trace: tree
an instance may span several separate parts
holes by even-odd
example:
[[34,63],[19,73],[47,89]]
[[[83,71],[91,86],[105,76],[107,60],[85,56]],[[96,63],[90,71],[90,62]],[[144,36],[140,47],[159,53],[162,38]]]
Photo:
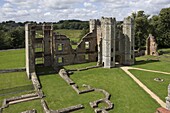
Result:
[[136,13],[132,13],[132,17],[134,18],[135,24],[135,48],[137,49],[143,47],[141,46],[145,46],[146,39],[149,33],[149,23],[148,19],[149,15],[144,14],[144,11],[139,11]]
[[14,29],[13,29],[6,35],[8,35],[7,38],[8,36],[7,40],[8,38],[8,43],[10,43],[11,48],[16,48],[14,49],[19,48],[25,47],[24,46],[25,39],[24,41],[25,38],[24,37],[25,32],[24,34],[24,28],[18,27]]
[[159,36],[158,41],[160,45],[160,46],[165,47],[170,47],[170,8],[165,8],[161,10],[159,14],[159,22],[157,28],[157,29]]

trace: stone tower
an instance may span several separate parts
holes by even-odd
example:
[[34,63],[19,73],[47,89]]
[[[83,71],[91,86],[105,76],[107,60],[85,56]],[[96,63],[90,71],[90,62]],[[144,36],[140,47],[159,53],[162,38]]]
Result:
[[124,19],[123,26],[123,33],[125,37],[125,47],[124,45],[125,49],[124,47],[125,53],[124,52],[125,56],[124,54],[124,60],[123,64],[126,65],[130,65],[134,64],[135,59],[134,52],[134,38],[135,40],[134,35],[134,22],[132,18],[128,17]]
[[102,41],[102,63],[104,67],[104,68],[108,68],[115,67],[115,42],[116,26],[116,22],[115,18],[108,18],[102,17],[101,20],[101,25]]

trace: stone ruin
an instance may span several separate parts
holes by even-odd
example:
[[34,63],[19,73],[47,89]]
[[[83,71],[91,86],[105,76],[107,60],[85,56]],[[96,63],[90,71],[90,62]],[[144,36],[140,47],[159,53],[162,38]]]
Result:
[[[116,18],[108,18],[102,17],[101,20],[90,20],[90,32],[84,36],[75,49],[71,48],[70,39],[64,35],[60,35],[53,32],[53,24],[45,24],[41,25],[33,24],[25,24],[26,56],[26,71],[29,79],[31,77],[31,73],[35,73],[35,66],[39,65],[44,66],[52,66],[56,71],[59,66],[89,62],[98,62],[98,65],[103,65],[104,68],[108,68],[115,67],[115,64],[118,63],[124,65],[130,65],[134,64],[134,58],[135,60],[134,51],[134,23],[133,19],[129,17],[124,19],[123,25],[123,29],[119,30],[117,27]],[[40,31],[43,35],[39,35]]]
[[156,113],[170,113],[170,83],[168,86],[168,96],[164,99],[166,99],[166,108],[161,107],[156,110]]
[[149,55],[158,56],[157,47],[158,46],[156,42],[156,40],[154,36],[151,35],[153,34],[149,34],[149,36],[146,41],[146,48],[145,55]]
[[168,90],[168,97],[166,97],[166,107],[169,111],[170,109],[170,85],[169,83]]
[[[95,91],[96,92],[100,92],[104,94],[105,96],[105,98],[102,98],[89,103],[92,109],[93,108],[95,112],[96,113],[108,113],[109,110],[113,109],[114,105],[113,104],[110,100],[111,95],[105,90],[103,89],[93,88],[89,85],[83,84],[82,86],[87,89],[81,90],[80,90],[78,85],[71,79],[69,73],[68,75],[69,71],[67,69],[67,71],[64,69],[60,69],[59,74],[68,84],[68,85],[72,86],[72,87],[76,92],[78,94],[82,94],[91,92]],[[101,103],[104,103],[108,105],[105,107],[99,108],[99,106],[97,106]],[[85,68],[86,69],[89,67]],[[98,68],[97,66],[96,68]],[[77,71],[79,71],[78,69]]]

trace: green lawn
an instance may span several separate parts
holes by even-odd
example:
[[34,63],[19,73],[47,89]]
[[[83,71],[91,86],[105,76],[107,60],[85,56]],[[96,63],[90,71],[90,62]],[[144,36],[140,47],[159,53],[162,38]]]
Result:
[[[98,69],[93,69],[85,71],[75,72],[72,76],[71,74],[71,79],[72,79],[80,86],[83,84],[87,84],[92,86],[93,87],[105,89],[107,91],[112,95],[111,100],[114,104],[114,109],[109,112],[112,113],[152,113],[160,106],[144,91],[127,75],[120,69],[118,68],[108,69],[100,68],[96,68]],[[76,113],[92,113],[94,112],[92,108],[90,107],[89,102],[92,101],[105,97],[102,93],[98,93],[94,92],[78,95],[58,74],[49,74],[47,75],[43,75],[39,76],[39,78],[41,82],[43,91],[44,91],[46,97],[44,98],[47,102],[49,106],[49,108],[56,110],[57,109],[68,107],[73,105],[82,104],[84,105],[85,109],[80,110],[75,112]],[[12,113],[16,113],[29,109],[34,109],[34,108],[41,112],[42,110],[39,99],[36,101],[26,102],[22,104],[11,105],[9,108],[5,109],[4,113],[8,113],[12,111],[14,112]],[[75,68],[75,65],[73,65],[73,68]],[[93,63],[90,64],[93,65]],[[84,64],[83,67],[85,67]]]
[[1,106],[4,99],[6,98],[10,98],[14,96],[17,97],[15,96],[20,96],[22,94],[26,94],[34,91],[32,90],[34,89],[32,85],[32,82],[29,80],[28,79],[25,72],[16,72],[14,73],[10,73],[0,74],[0,106]]
[[27,72],[13,72],[15,73],[10,73],[0,74],[0,89],[4,89],[16,87],[21,86],[33,84],[30,82],[32,81],[28,79],[26,73]]
[[40,100],[35,100],[33,101],[24,102],[17,104],[11,105],[7,108],[3,110],[3,113],[20,113],[24,111],[29,110],[35,109],[39,112],[36,113],[43,113],[43,111],[41,105]]
[[79,72],[75,72],[75,74],[71,75],[71,78],[80,86],[83,84],[88,84],[94,87],[99,88],[105,89],[107,91],[112,95],[111,100],[114,103],[115,107],[111,112],[112,113],[127,113],[125,112],[132,113],[151,113],[155,112],[155,109],[160,106],[152,99],[151,99],[149,95],[145,92],[127,75],[120,69],[118,68],[109,69],[97,68],[99,69],[95,69]]
[[15,68],[25,67],[25,49],[20,49],[22,50],[15,50],[1,51],[0,54],[0,69],[4,69]]
[[[114,104],[114,109],[108,113],[153,113],[160,106],[142,89],[126,74],[119,68],[106,69],[102,68],[97,68],[95,69],[90,69],[90,70],[74,72],[75,73],[71,75],[71,79],[75,81],[78,86],[82,86],[82,84],[86,84],[96,88],[106,89],[104,90],[108,91],[112,95],[111,100]],[[48,74],[39,76],[41,82],[43,91],[46,97],[44,98],[49,106],[49,108],[56,110],[57,109],[68,107],[73,105],[82,104],[84,105],[85,109],[79,110],[74,113],[93,113],[94,111],[89,104],[90,101],[93,101],[104,97],[105,96],[101,93],[92,92],[90,93],[78,95],[58,74]],[[167,75],[153,73],[133,70],[130,71],[137,77],[153,91],[159,96],[163,99],[167,96],[167,89],[170,79]],[[24,49],[20,50],[16,50],[6,51],[0,52],[0,63],[3,65],[0,65],[0,69],[23,67],[25,66],[25,53]],[[168,72],[170,72],[170,67],[169,69],[170,62],[164,61],[168,59],[165,56],[169,54],[168,52],[161,56],[159,61],[149,60],[147,61],[148,58],[156,59],[155,57],[145,56],[137,58],[137,65],[134,65],[134,67],[139,67],[147,69],[158,70]],[[28,80],[24,72],[20,72],[17,73],[0,74],[0,88],[11,88],[24,85],[31,84],[31,81]],[[33,109],[38,110],[38,113],[43,113],[42,108],[40,104],[40,100],[34,100],[36,101],[31,101],[18,104],[12,105],[5,109],[3,113],[18,113],[26,110]],[[93,62],[91,63],[80,64],[74,65],[64,66],[64,68],[68,69],[83,68],[89,66],[93,66],[97,63]],[[12,94],[4,96],[0,96],[0,106],[3,99],[8,98],[14,96],[18,96],[22,94],[29,93],[27,92],[22,92],[24,93]],[[152,80],[157,77],[163,78],[165,81],[161,83],[158,83]],[[48,71],[48,69],[36,69],[39,71]],[[103,105],[98,105],[101,107]]]
[[[169,68],[170,64],[170,49],[160,49],[164,52],[165,52],[164,54],[159,56],[160,57],[150,56],[145,56],[137,57],[136,60],[136,64],[132,67],[137,67],[146,69],[155,70],[161,71],[170,72],[170,66]],[[159,57],[159,61],[157,60]]]
[[[161,74],[157,73],[149,72],[137,70],[128,70],[133,74],[143,83],[151,90],[156,94],[164,101],[165,101],[165,98],[168,94],[167,90],[168,86],[170,83],[170,75]],[[154,81],[154,78],[160,78],[164,80],[165,81],[161,82]]]

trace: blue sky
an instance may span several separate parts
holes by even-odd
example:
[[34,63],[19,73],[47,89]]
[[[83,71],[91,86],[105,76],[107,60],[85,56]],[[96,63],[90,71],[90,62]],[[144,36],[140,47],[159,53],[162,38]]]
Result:
[[146,14],[154,15],[159,13],[159,11],[163,8],[170,7],[170,0],[0,0],[0,22],[5,21],[11,20],[18,21],[47,21],[47,22],[63,20],[68,19],[74,19],[87,20],[96,18],[100,18],[103,16],[111,17],[115,17],[118,20],[123,20],[123,18],[129,16],[133,12],[139,11],[140,10],[144,10]]

